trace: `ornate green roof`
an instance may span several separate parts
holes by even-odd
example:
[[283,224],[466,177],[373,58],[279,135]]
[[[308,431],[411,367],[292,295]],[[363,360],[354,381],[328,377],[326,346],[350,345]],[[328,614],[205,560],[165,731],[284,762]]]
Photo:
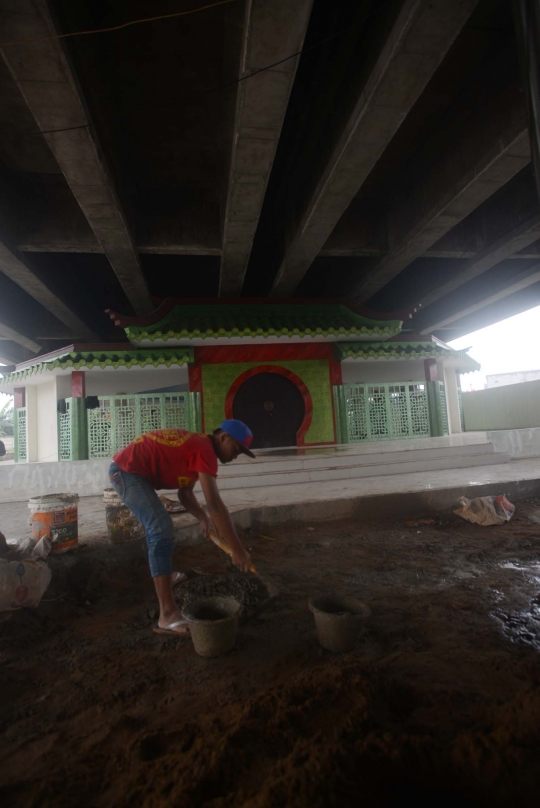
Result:
[[95,368],[144,367],[151,365],[155,367],[161,366],[182,365],[193,361],[193,349],[188,346],[175,349],[131,350],[121,351],[79,351],[56,355],[50,358],[42,357],[36,357],[35,362],[27,367],[8,374],[1,379],[0,384],[16,382],[44,371],[50,371],[56,368],[78,370],[83,369],[90,370]]
[[437,358],[451,358],[457,360],[468,371],[480,370],[480,364],[470,357],[466,351],[458,351],[448,348],[444,348],[432,341],[417,341],[401,342],[370,343],[366,342],[358,343],[336,343],[334,347],[337,358],[342,360],[348,358],[371,360],[383,358],[387,360]]
[[387,339],[401,332],[401,320],[373,320],[361,315],[342,304],[268,304],[253,304],[175,305],[165,317],[152,325],[140,326],[129,325],[125,330],[130,340],[134,342],[163,340],[198,339],[275,337],[360,336]]

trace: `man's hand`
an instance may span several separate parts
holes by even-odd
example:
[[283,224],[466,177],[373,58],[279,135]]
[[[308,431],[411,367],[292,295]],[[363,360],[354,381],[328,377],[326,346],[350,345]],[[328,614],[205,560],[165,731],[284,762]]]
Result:
[[202,533],[205,538],[209,538],[209,532],[213,529],[213,525],[207,515],[205,513],[199,517],[199,521]]
[[236,552],[232,554],[232,561],[235,566],[241,571],[247,574],[250,570],[252,563],[250,554],[244,549],[240,552]]

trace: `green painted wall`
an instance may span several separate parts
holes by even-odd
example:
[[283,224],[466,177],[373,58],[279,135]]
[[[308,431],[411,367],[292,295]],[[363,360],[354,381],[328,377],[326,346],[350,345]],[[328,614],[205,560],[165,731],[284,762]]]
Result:
[[540,381],[532,381],[471,392],[462,392],[462,403],[465,431],[501,430],[540,427]]
[[[313,403],[313,419],[305,439],[306,443],[316,443],[335,442],[332,407],[332,392],[330,382],[328,360],[312,360],[305,361],[270,362],[266,363],[285,368],[296,374],[304,382],[310,393]],[[205,430],[209,432],[217,427],[225,417],[225,402],[228,391],[235,379],[247,370],[259,366],[261,362],[211,365],[202,365],[203,404],[204,408]]]

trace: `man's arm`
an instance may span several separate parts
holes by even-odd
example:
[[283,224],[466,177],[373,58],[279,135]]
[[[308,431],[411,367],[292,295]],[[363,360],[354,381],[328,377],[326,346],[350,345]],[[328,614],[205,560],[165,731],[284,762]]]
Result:
[[199,478],[208,509],[209,515],[212,522],[216,527],[220,534],[231,550],[233,563],[244,572],[249,572],[251,564],[251,559],[238,537],[227,509],[220,496],[215,477],[206,473],[199,472]]
[[195,482],[193,485],[179,489],[177,493],[179,500],[188,513],[196,518],[200,522],[202,531],[204,536],[207,537],[210,526],[210,521],[207,514],[200,505],[194,493],[194,488]]

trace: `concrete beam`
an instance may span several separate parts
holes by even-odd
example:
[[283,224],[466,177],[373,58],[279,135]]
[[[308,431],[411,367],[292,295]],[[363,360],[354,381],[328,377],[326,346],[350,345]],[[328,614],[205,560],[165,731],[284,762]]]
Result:
[[463,308],[449,316],[438,319],[434,318],[428,325],[421,329],[420,334],[430,334],[451,324],[490,305],[498,302],[540,281],[540,263],[532,274],[530,269],[520,275],[516,280],[499,291],[488,296],[485,296],[485,292],[481,290],[476,292],[472,297],[471,301]]
[[[35,353],[41,350],[41,346],[31,338],[7,325],[0,322],[0,338],[2,341],[6,340],[11,341]],[[0,349],[5,348],[5,346],[1,346]]]
[[428,306],[482,274],[529,244],[533,243],[540,238],[540,214],[536,214],[502,235],[475,256],[464,261],[461,269],[445,283],[441,284],[429,293],[420,298],[418,302],[422,307]]
[[514,95],[507,93],[478,116],[475,126],[471,125],[438,162],[436,171],[430,171],[418,181],[400,204],[389,211],[388,226],[390,249],[387,255],[378,261],[352,293],[367,302],[414,260],[422,256],[439,240],[511,179],[530,162],[530,148],[524,107],[521,99],[514,91]]
[[[220,285],[220,294],[226,296],[240,295],[272,167],[299,59],[295,57],[238,85],[233,140],[224,223]],[[312,0],[274,0],[271,4],[265,0],[247,0],[240,71],[241,78],[266,65],[274,63],[302,49],[311,12]]]
[[[153,308],[137,253],[134,247],[128,225],[119,203],[103,156],[100,152],[84,103],[77,89],[77,83],[59,40],[47,40],[7,46],[2,49],[2,55],[40,131],[49,133],[44,136],[89,224],[137,314],[146,314]],[[15,5],[9,0],[1,0],[3,41],[48,37],[56,33],[45,0],[19,0]],[[64,129],[69,131],[49,132]]]
[[289,296],[293,293],[306,272],[419,97],[477,4],[477,0],[405,0],[387,40],[312,196],[296,231],[291,238],[273,286],[273,295]]
[[[4,243],[0,242],[0,271],[21,287],[32,297],[69,329],[73,337],[95,341],[96,335],[72,310],[69,306],[52,291],[34,272],[31,268],[26,265],[24,257],[11,251]],[[39,346],[34,350],[39,350]]]
[[[31,359],[35,352],[18,344],[11,340],[0,337],[0,364],[9,365],[17,364]],[[4,369],[0,367],[0,373],[2,373]]]

